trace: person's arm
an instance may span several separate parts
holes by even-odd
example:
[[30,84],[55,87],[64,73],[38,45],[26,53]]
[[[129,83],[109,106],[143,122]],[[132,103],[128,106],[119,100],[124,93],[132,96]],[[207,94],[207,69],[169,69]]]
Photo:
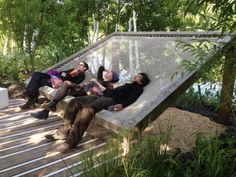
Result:
[[122,104],[117,104],[113,106],[113,110],[116,111],[120,111],[124,108]]
[[74,69],[68,69],[70,70],[61,71],[60,74],[61,76],[65,77]]
[[103,71],[105,71],[105,70],[104,66],[100,66],[98,70],[97,76],[97,80],[101,81],[105,81],[103,79]]
[[98,79],[93,78],[89,81],[92,81],[96,83],[102,92],[106,90],[106,88],[101,84],[96,80]]

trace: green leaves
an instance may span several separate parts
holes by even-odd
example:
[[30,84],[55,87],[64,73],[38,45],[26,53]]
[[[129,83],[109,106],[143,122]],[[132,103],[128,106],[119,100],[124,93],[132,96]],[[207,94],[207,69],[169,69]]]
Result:
[[214,0],[216,1],[208,0],[189,0],[185,1],[180,1],[185,8],[185,12],[186,14],[191,13],[196,15],[201,13],[202,11],[204,14],[211,13],[215,14],[216,19],[214,20],[215,22],[214,28],[216,29],[220,29],[223,31],[227,31],[234,32],[236,28],[236,6],[235,1],[231,0],[223,0],[225,1],[219,0]]

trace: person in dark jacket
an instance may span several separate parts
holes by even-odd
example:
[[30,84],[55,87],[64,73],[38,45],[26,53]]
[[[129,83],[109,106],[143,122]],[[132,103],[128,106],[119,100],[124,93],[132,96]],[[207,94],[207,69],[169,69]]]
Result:
[[89,68],[88,64],[86,62],[82,61],[78,66],[77,68],[71,69],[66,71],[58,72],[55,76],[55,74],[52,75],[49,73],[36,72],[33,74],[31,79],[24,92],[25,97],[29,98],[28,99],[26,103],[19,108],[23,109],[27,109],[33,107],[35,107],[35,103],[38,103],[38,96],[39,88],[43,86],[48,86],[58,88],[56,87],[60,87],[58,84],[60,81],[62,85],[66,85],[65,84],[70,86],[81,83],[85,78],[85,74],[84,74]]
[[[81,96],[90,95],[89,94],[101,96],[103,94],[102,92],[106,90],[113,89],[113,83],[119,81],[119,77],[118,77],[117,73],[111,70],[106,70],[103,65],[98,68],[97,79],[94,78],[84,84],[77,87],[79,91],[74,91],[73,95],[71,96],[76,96],[76,97]],[[57,103],[64,98],[67,94],[70,87],[70,85],[65,82],[64,82],[62,86],[58,89],[52,101],[45,105],[45,109],[42,110],[35,113],[31,113],[31,116],[40,119],[47,119],[50,111],[55,111]],[[97,93],[91,93],[90,90],[91,90]]]
[[87,129],[91,121],[96,113],[103,109],[111,108],[115,111],[120,111],[124,108],[135,102],[142,93],[144,88],[150,81],[148,77],[145,73],[141,73],[134,77],[132,83],[123,85],[116,88],[112,90],[105,90],[104,95],[100,97],[94,96],[84,96],[75,98],[71,100],[65,112],[64,119],[64,124],[57,130],[55,134],[51,134],[44,136],[48,139],[55,140],[61,139],[65,139],[65,142],[57,147],[58,151],[63,153],[72,148],[76,147],[79,142],[82,138],[84,133]]

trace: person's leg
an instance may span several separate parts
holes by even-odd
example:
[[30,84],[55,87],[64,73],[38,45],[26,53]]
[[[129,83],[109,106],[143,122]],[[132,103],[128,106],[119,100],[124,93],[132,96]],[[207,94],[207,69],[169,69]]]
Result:
[[68,95],[76,97],[83,96],[87,96],[87,92],[85,91],[84,86],[78,85],[76,86],[71,88],[67,93]]
[[69,135],[66,139],[65,143],[61,144],[63,145],[58,146],[57,150],[61,152],[64,152],[70,148],[76,147],[76,146],[82,138],[84,133],[87,129],[89,125],[95,114],[96,113],[103,109],[105,109],[112,105],[114,105],[114,101],[110,98],[106,97],[99,97],[93,101],[86,106],[81,110],[78,113],[74,122],[74,124],[70,132],[69,131]]
[[35,72],[32,76],[32,77],[26,89],[26,94],[30,97],[34,97],[34,98],[38,97],[38,91],[40,87],[45,86],[51,86],[51,84],[50,80],[51,76],[45,73],[37,72]]
[[24,105],[20,106],[22,110],[23,109],[27,109],[33,107],[35,107],[35,103],[39,102],[38,101],[38,91],[41,86],[51,86],[50,80],[50,76],[49,75],[45,73],[35,72],[32,76],[32,77],[28,85],[24,94],[28,99],[26,103]]
[[63,83],[58,89],[54,97],[51,102],[50,102],[46,105],[42,106],[44,107],[44,109],[35,113],[31,113],[31,116],[39,119],[44,119],[46,120],[48,118],[50,110],[51,111],[56,111],[56,106],[59,101],[64,98],[65,95],[66,97],[66,92],[67,92],[69,88],[73,86],[73,85],[74,84],[69,81],[64,81]]
[[100,96],[102,97],[100,97],[94,101],[89,104],[90,107],[93,108],[95,113],[96,113],[104,109],[106,109],[110,106],[113,106],[115,103],[113,99],[108,97]]
[[[72,99],[66,109],[64,116],[64,124],[60,127],[58,128],[57,135],[62,135],[60,136],[64,137],[68,136],[69,132],[73,125],[76,117],[76,114],[82,109],[83,105],[84,105],[88,104],[98,98],[96,97],[98,96],[82,96],[84,97],[79,97]],[[46,138],[51,139],[57,139],[59,138],[55,138],[54,135],[49,135],[51,136],[46,136]]]
[[70,132],[69,131],[69,135],[66,139],[66,144],[68,144],[70,148],[71,147],[76,147],[76,146],[81,140],[85,131],[86,131],[91,121],[94,116],[94,110],[90,107],[85,107],[81,110],[80,110],[76,117],[76,119],[72,128]]
[[56,107],[58,102],[63,99],[66,95],[68,90],[70,90],[68,89],[74,86],[74,84],[72,82],[68,81],[64,81],[62,85],[58,88],[55,95],[51,101],[46,105],[45,104],[44,109],[46,109],[50,111],[56,111]]

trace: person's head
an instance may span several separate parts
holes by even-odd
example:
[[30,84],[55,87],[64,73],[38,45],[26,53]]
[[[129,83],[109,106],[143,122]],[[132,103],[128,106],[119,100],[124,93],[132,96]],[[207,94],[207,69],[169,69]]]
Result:
[[114,83],[120,80],[119,79],[119,78],[117,73],[113,71],[109,70],[105,70],[107,71],[104,71],[104,80],[110,82]]
[[150,80],[146,73],[139,73],[138,75],[134,76],[133,81],[136,82],[143,87],[144,87],[149,84]]
[[87,71],[89,68],[88,64],[84,61],[81,61],[78,66],[78,69],[83,72]]

